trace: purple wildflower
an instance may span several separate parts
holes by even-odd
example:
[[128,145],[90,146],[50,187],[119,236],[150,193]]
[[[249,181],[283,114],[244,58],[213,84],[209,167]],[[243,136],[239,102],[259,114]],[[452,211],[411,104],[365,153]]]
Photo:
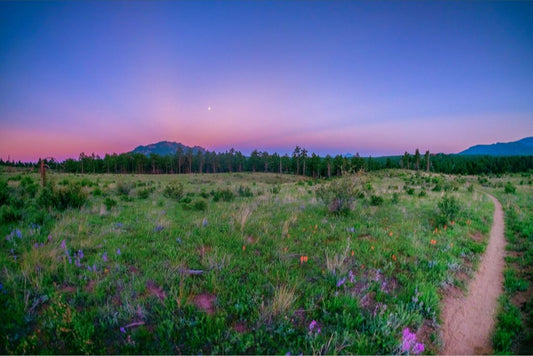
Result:
[[337,287],[338,287],[342,286],[345,282],[346,281],[346,277],[345,277],[341,279],[337,282]]
[[116,250],[117,255],[121,255],[121,251],[120,248],[117,248],[117,252]]
[[416,355],[417,355],[421,353],[425,350],[424,344],[422,343],[416,343],[413,349],[413,353]]
[[425,348],[423,343],[420,343],[416,342],[416,334],[410,332],[409,328],[405,328],[402,333],[402,352],[412,353],[416,355],[417,355],[424,351]]
[[164,228],[164,227],[160,225],[156,225],[153,230],[153,231],[158,232],[162,231]]
[[78,257],[81,259],[83,259],[84,256],[83,251],[84,250],[78,250]]
[[202,226],[205,227],[208,225],[208,221],[207,218],[204,218],[202,221]]
[[18,229],[16,229],[15,232],[16,237],[20,239],[22,238],[22,232]]
[[48,236],[48,241],[51,242],[52,240],[52,236],[50,233]]
[[120,332],[122,333],[126,333],[126,331],[124,327],[120,327]]
[[66,249],[66,241],[64,240],[62,240],[61,247],[62,249]]
[[103,252],[105,253],[102,255],[102,258],[104,262],[108,262],[108,259],[107,252]]
[[354,283],[355,279],[355,277],[351,269],[349,272],[350,283]]
[[39,244],[37,243],[35,243],[34,246],[35,249],[38,249],[39,248]]
[[313,321],[309,324],[309,330],[311,331],[317,326],[317,322],[315,320],[311,320]]

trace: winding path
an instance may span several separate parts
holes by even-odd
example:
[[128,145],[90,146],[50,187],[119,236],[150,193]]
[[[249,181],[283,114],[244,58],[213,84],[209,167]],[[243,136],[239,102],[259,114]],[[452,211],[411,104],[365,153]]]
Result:
[[490,236],[486,251],[481,260],[479,268],[469,286],[467,295],[458,297],[450,296],[445,297],[442,317],[443,321],[442,336],[444,343],[441,353],[449,355],[482,354],[492,354],[491,335],[494,328],[498,299],[503,289],[503,275],[505,248],[504,225],[503,211],[500,203],[495,197],[488,195],[494,204],[493,224],[490,232]]

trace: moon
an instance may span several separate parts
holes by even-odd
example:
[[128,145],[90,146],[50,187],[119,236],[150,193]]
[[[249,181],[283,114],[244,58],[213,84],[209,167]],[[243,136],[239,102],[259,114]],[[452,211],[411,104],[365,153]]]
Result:
[[210,105],[207,109],[209,111],[213,110],[212,109]]

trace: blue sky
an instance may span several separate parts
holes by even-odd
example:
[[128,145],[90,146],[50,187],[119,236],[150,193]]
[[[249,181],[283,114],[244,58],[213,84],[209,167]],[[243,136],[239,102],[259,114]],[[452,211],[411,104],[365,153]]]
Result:
[[285,153],[299,145],[319,154],[354,153],[377,156],[416,150],[455,153],[475,144],[511,141],[533,134],[533,2],[519,1],[217,1],[127,1],[35,2],[0,2],[0,157],[35,161],[39,156],[77,157],[80,152],[100,154],[129,151],[138,145],[167,140],[223,151],[233,147],[247,154],[254,149]]

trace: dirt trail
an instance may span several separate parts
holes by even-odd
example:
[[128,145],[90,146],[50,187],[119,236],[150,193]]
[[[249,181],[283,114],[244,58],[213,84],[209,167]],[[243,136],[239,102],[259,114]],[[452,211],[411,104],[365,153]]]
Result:
[[444,298],[442,338],[444,342],[444,346],[440,353],[445,354],[492,354],[491,335],[494,327],[497,308],[497,300],[503,289],[503,275],[505,248],[504,225],[503,213],[501,205],[495,197],[488,195],[493,202],[495,207],[490,237],[486,251],[480,262],[479,269],[476,273],[474,279],[470,282],[467,296],[448,296]]

